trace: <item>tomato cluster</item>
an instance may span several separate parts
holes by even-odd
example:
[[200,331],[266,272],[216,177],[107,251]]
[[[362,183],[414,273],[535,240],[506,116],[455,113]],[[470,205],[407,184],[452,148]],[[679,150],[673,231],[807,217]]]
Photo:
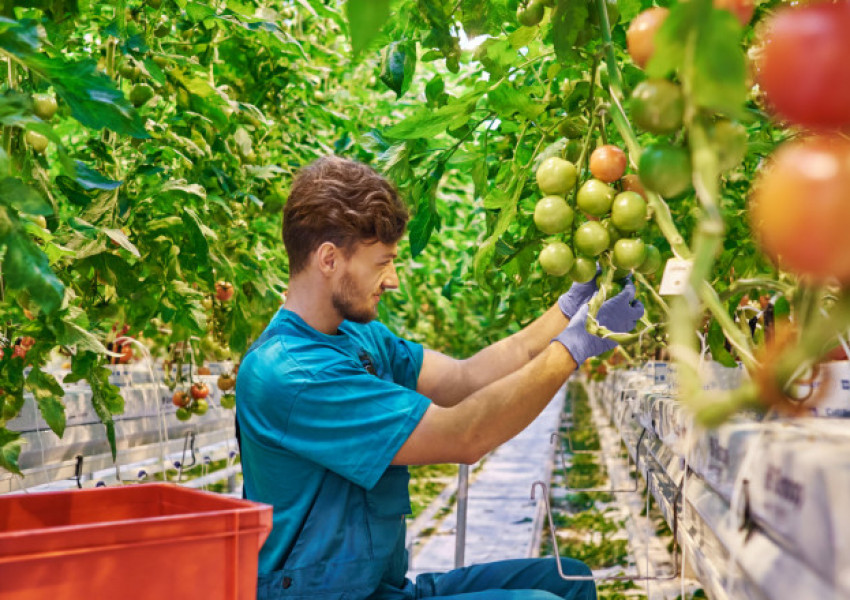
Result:
[[655,273],[661,266],[661,255],[657,248],[642,241],[639,236],[646,227],[649,213],[640,185],[632,178],[624,177],[628,162],[625,152],[617,146],[606,144],[596,148],[590,156],[589,165],[590,175],[579,188],[575,196],[575,205],[587,219],[573,228],[576,212],[565,200],[578,181],[578,171],[573,163],[559,157],[550,157],[544,160],[537,169],[536,178],[542,197],[537,203],[534,212],[534,221],[539,230],[550,236],[571,232],[572,247],[560,240],[548,242],[539,255],[540,265],[547,274],[558,277],[568,275],[575,282],[587,282],[595,275],[597,258],[604,252],[609,252],[612,265],[621,270],[637,270],[646,274]]
[[209,406],[207,398],[210,392],[208,387],[205,383],[197,382],[191,385],[188,392],[181,389],[176,390],[172,396],[172,403],[177,407],[176,416],[178,420],[185,421],[189,419],[194,414],[201,416],[208,412]]

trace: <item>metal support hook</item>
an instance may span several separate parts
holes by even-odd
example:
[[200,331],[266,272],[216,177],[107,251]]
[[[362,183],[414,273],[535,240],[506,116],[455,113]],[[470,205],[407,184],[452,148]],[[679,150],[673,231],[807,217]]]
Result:
[[[641,443],[647,430],[643,429],[636,446],[636,452],[634,466],[634,471],[631,475],[634,481],[634,487],[621,489],[609,488],[572,488],[566,485],[564,487],[568,493],[579,492],[595,492],[616,493],[637,492],[639,487],[638,481],[641,450]],[[566,473],[568,469],[566,462],[566,458],[561,438],[557,432],[554,432],[550,438],[551,443],[559,442],[557,446],[564,472]],[[585,452],[572,452],[575,454],[598,454],[600,453],[584,451]],[[631,456],[627,453],[628,459],[628,463],[631,464]],[[570,449],[572,447],[570,442]]]
[[[192,467],[197,463],[195,451],[195,434],[194,429],[186,432],[184,439],[184,444],[178,471],[178,482],[179,484],[182,480],[183,467]],[[191,462],[188,464],[185,463],[185,458],[187,450],[188,449],[191,455]]]
[[667,581],[674,580],[681,575],[680,561],[678,559],[678,542],[676,537],[678,530],[678,512],[676,507],[682,488],[681,483],[674,504],[674,521],[673,525],[674,545],[673,560],[676,567],[673,575],[657,576],[622,575],[598,576],[566,575],[563,570],[560,553],[558,546],[554,521],[549,500],[549,493],[547,485],[542,481],[536,481],[532,486],[530,500],[535,500],[535,489],[538,485],[542,489],[544,502],[548,519],[553,548],[555,554],[557,571],[562,580],[569,581],[640,581],[644,582],[653,581]]
[[80,454],[75,457],[75,467],[74,476],[78,489],[82,489],[81,478],[83,474],[83,468],[84,456]]

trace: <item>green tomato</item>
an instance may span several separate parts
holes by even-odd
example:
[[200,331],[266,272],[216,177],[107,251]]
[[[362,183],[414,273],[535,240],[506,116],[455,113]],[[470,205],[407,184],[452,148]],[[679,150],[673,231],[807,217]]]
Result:
[[595,261],[581,257],[576,257],[572,268],[570,272],[570,276],[573,281],[577,283],[584,283],[590,281],[596,274],[596,265]]
[[581,254],[588,257],[594,257],[600,254],[610,246],[610,238],[608,232],[602,224],[596,221],[588,221],[579,226],[575,232],[574,237],[574,244],[577,251]]
[[654,144],[643,151],[639,163],[639,173],[641,181],[645,188],[655,192],[664,197],[675,197],[685,192],[691,188],[692,177],[690,156],[687,150],[681,147],[664,144]]
[[135,80],[140,76],[141,72],[140,68],[132,58],[128,57],[119,65],[118,71],[120,76],[130,80]]
[[131,102],[136,108],[140,107],[150,100],[154,95],[154,90],[150,85],[144,84],[137,84],[132,87],[129,96]]
[[657,272],[661,268],[662,262],[661,253],[656,246],[649,244],[645,244],[646,256],[644,260],[637,268],[639,272],[645,275],[651,275]]
[[536,180],[541,191],[546,195],[559,195],[564,196],[575,184],[577,177],[577,170],[574,164],[558,157],[549,157],[541,163],[536,172]]
[[24,140],[28,146],[32,148],[35,153],[42,154],[46,151],[49,141],[47,137],[37,132],[30,130],[25,133]]
[[748,134],[743,125],[725,119],[721,119],[714,123],[709,129],[708,133],[710,142],[717,155],[720,171],[725,172],[733,169],[741,164],[747,154]]
[[613,248],[612,262],[617,268],[625,270],[631,270],[637,268],[642,264],[646,257],[646,250],[643,240],[632,238],[624,238],[617,241]]
[[576,203],[582,211],[591,216],[600,217],[608,213],[616,193],[612,187],[597,179],[590,179],[582,185],[577,194]]
[[191,412],[187,408],[183,407],[179,407],[176,411],[176,418],[180,421],[188,421],[191,417]]
[[534,213],[534,220],[535,224],[539,230],[547,234],[556,234],[564,232],[571,226],[574,216],[574,211],[565,201],[561,196],[550,195],[544,197],[537,202]]
[[538,259],[541,266],[546,273],[552,276],[561,277],[571,270],[574,260],[574,256],[570,248],[565,244],[561,242],[554,242],[549,244],[541,251]]
[[622,232],[614,225],[610,219],[607,219],[601,222],[608,233],[609,237],[609,247],[613,247],[617,240],[621,239],[623,236]]
[[638,193],[631,191],[625,191],[616,196],[611,208],[611,220],[618,230],[628,233],[634,232],[639,230],[645,225],[647,217],[647,206],[646,202]]
[[209,406],[208,401],[202,398],[199,398],[194,400],[190,406],[190,411],[200,416],[205,414],[208,410]]
[[528,27],[532,27],[538,25],[544,16],[545,6],[541,0],[530,0],[526,7],[518,9],[517,18],[521,25]]
[[55,97],[49,94],[35,94],[32,96],[33,108],[34,113],[41,119],[46,121],[51,119],[54,116],[58,109],[58,105]]
[[678,130],[682,125],[684,109],[684,100],[680,87],[676,84],[664,79],[650,79],[639,83],[634,89],[631,99],[631,116],[637,126],[648,132],[661,135],[672,133]]
[[227,409],[233,409],[236,403],[236,399],[234,394],[223,394],[220,400],[220,407]]

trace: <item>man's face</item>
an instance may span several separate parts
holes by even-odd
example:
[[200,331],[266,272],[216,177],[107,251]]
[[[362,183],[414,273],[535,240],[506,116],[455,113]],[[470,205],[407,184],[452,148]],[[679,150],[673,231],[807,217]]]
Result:
[[366,323],[376,318],[379,299],[384,291],[398,288],[399,282],[395,267],[394,260],[397,256],[397,244],[388,245],[380,242],[358,243],[351,257],[344,260],[343,269],[335,284],[331,299],[334,307],[344,319],[360,323]]

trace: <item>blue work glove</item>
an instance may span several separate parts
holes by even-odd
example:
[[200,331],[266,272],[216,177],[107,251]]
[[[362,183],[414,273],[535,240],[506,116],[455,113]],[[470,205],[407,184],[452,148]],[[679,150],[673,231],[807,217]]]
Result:
[[[584,304],[573,317],[568,325],[553,341],[557,341],[565,346],[579,367],[588,357],[596,356],[616,347],[617,343],[610,339],[601,338],[587,332],[586,325],[588,305]],[[598,312],[597,319],[598,323],[613,332],[624,333],[633,330],[637,322],[644,315],[644,307],[640,301],[634,300],[635,294],[635,286],[630,280],[619,294],[603,303]]]
[[581,306],[587,303],[597,290],[597,284],[596,280],[601,273],[601,268],[597,265],[596,275],[590,281],[583,283],[573,283],[568,291],[560,296],[558,300],[558,305],[562,312],[568,319],[572,319]]

